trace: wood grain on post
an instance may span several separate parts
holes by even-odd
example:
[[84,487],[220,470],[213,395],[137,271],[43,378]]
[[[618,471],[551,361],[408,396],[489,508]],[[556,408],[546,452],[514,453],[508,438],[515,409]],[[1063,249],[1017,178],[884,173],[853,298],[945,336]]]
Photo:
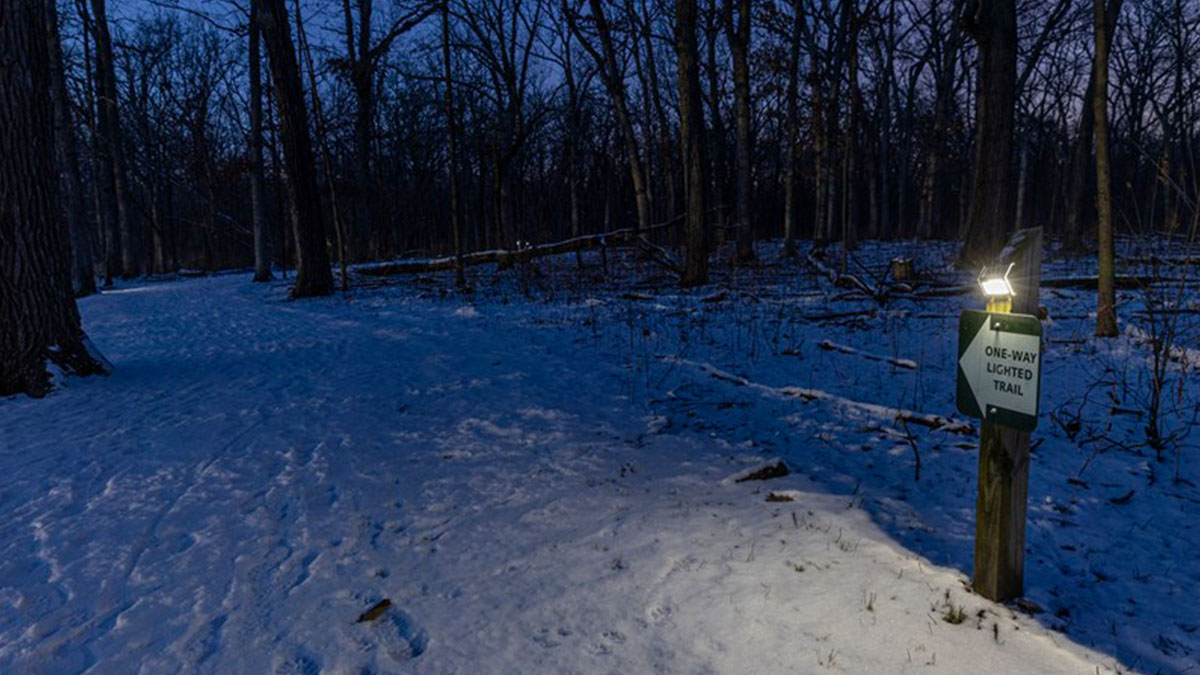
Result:
[[[1006,601],[1023,595],[1023,580],[1029,462],[1029,432],[1022,432],[985,419],[981,426],[973,587],[978,594],[995,601]],[[1042,231],[1039,227],[1016,231],[996,261],[995,269],[1005,269],[1010,261],[1014,264],[1010,280],[1014,290],[1013,313],[1037,315],[1038,311],[1042,239]]]

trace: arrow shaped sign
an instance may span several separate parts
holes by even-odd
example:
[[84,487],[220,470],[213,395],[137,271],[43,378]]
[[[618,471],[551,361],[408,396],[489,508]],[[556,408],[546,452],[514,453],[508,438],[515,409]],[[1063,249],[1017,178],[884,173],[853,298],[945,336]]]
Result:
[[998,422],[1003,425],[1026,431],[1036,428],[1039,402],[1041,325],[1037,318],[1027,315],[995,313],[967,310],[960,317],[957,401],[959,411],[966,415]]

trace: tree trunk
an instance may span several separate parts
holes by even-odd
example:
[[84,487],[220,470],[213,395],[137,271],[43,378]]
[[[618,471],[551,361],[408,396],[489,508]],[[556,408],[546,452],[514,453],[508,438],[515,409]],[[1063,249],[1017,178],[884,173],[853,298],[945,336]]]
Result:
[[[1091,160],[1091,148],[1094,136],[1095,117],[1094,112],[1095,68],[1089,74],[1088,84],[1085,90],[1078,128],[1073,146],[1069,167],[1063,246],[1067,251],[1078,252],[1084,248],[1085,236],[1090,227],[1094,213],[1090,209],[1095,205],[1088,203],[1087,194],[1089,190],[1088,170]],[[1110,0],[1105,19],[1106,49],[1110,48],[1120,10],[1123,0]]]
[[[568,186],[570,233],[572,238],[580,236],[579,180],[578,175],[578,135],[580,126],[579,95],[573,67],[571,32],[569,28],[564,35],[564,77],[568,93],[568,106],[566,124],[566,169]],[[567,0],[561,0],[561,11],[566,18],[570,16]],[[583,267],[582,257],[580,253],[576,252],[575,258],[578,269]]]
[[[445,108],[447,117],[450,203],[451,226],[455,251],[455,269],[456,285],[461,289],[466,285],[463,261],[462,217],[460,211],[460,201],[458,179],[457,124],[454,103],[449,24],[449,9],[447,4],[441,8],[442,54],[444,65]],[[571,196],[574,198],[574,189]]]
[[682,157],[685,175],[687,208],[686,229],[687,248],[681,286],[695,286],[707,283],[708,265],[708,232],[705,193],[706,189],[705,170],[706,163],[703,115],[700,88],[698,54],[696,35],[697,0],[676,0],[675,46],[678,60],[678,78]]
[[603,52],[594,55],[601,70],[602,79],[613,101],[624,142],[631,179],[635,193],[639,229],[646,229],[651,224],[651,208],[647,188],[646,178],[641,165],[640,153],[630,114],[624,85],[616,59],[616,53],[611,34],[600,0],[590,0],[590,5]]
[[[724,244],[724,236],[728,215],[729,162],[726,141],[726,131],[720,105],[721,99],[720,71],[716,59],[716,46],[720,29],[717,14],[718,0],[712,0],[711,11],[707,11],[706,38],[707,61],[705,71],[708,87],[706,99],[709,125],[706,136],[711,154],[706,155],[706,162],[711,161],[707,178],[712,201],[708,206],[717,222],[717,246]],[[703,120],[703,111],[697,113],[697,119]]]
[[[734,260],[740,264],[755,261],[754,242],[751,208],[752,192],[752,135],[750,73],[748,59],[751,35],[751,5],[750,0],[726,0],[726,29],[732,55],[735,98],[735,115],[737,140],[736,159],[736,246]],[[735,1],[737,5],[737,16],[735,25],[733,7]]]
[[113,203],[115,210],[115,219],[120,237],[121,276],[126,279],[135,277],[140,274],[129,207],[130,203],[122,140],[123,134],[121,125],[112,46],[104,0],[91,0],[93,10],[98,92],[100,99],[100,129],[105,141],[108,162],[111,167]]
[[991,261],[1006,238],[1013,222],[1013,154],[1017,43],[1015,0],[969,0],[963,22],[979,46],[980,58],[980,88],[977,104],[977,153],[972,190],[971,206],[966,235],[959,262],[968,267],[977,268]]
[[961,44],[961,22],[957,20],[963,5],[963,0],[953,0],[951,11],[950,32],[943,47],[935,88],[934,120],[928,146],[926,167],[922,183],[917,232],[918,238],[927,239],[941,234],[945,231],[941,214],[945,204],[945,165],[948,152],[947,136],[951,122],[950,116],[954,105],[955,82],[959,48]]
[[856,0],[845,0],[844,8],[849,26],[848,37],[845,47],[847,51],[850,104],[849,117],[845,126],[843,137],[842,188],[842,231],[841,236],[842,250],[841,270],[844,275],[847,270],[849,252],[857,248],[858,207],[856,190],[857,181],[858,128],[861,106],[861,93],[858,70],[859,58],[859,33],[861,22],[857,12]]
[[[678,195],[681,190],[678,180],[680,174],[673,168],[675,163],[671,156],[673,131],[668,121],[658,78],[658,69],[652,34],[652,26],[648,18],[644,18],[641,32],[646,51],[646,67],[649,90],[648,94],[651,100],[660,131],[659,144],[660,163],[663,174],[662,179],[666,186],[667,198],[666,219],[674,218],[678,213]],[[638,48],[635,42],[634,49]]]
[[75,127],[65,82],[58,25],[57,2],[45,2],[46,13],[45,28],[48,44],[56,146],[56,155],[64,198],[63,209],[68,227],[72,255],[71,262],[72,288],[77,298],[96,293],[96,288],[91,240],[87,231],[83,189],[80,177],[78,149]]
[[788,77],[786,97],[785,146],[784,197],[784,257],[793,258],[797,256],[796,234],[798,177],[798,129],[799,115],[798,108],[799,60],[800,44],[804,29],[804,3],[800,0],[791,0],[794,14],[792,35],[789,47]]
[[85,375],[106,373],[108,366],[86,339],[72,292],[67,239],[57,206],[57,184],[54,171],[54,118],[50,95],[52,85],[46,9],[42,0],[0,0],[0,107],[0,182],[0,396],[24,393],[37,398],[46,394],[53,384],[47,368],[52,365],[66,374]]
[[259,24],[267,48],[279,115],[279,133],[283,147],[289,209],[293,226],[296,249],[296,277],[291,292],[292,298],[299,298],[331,294],[334,289],[321,213],[314,158],[295,47],[291,38],[287,12],[282,0],[261,0],[258,15]]
[[272,280],[269,252],[269,224],[266,218],[263,167],[262,136],[262,93],[259,25],[256,18],[261,0],[250,0],[249,50],[249,135],[251,206],[254,243],[255,272],[253,282],[263,282]]
[[[374,77],[375,67],[370,51],[372,0],[359,0],[359,23],[357,56],[351,55],[351,82],[355,97],[354,137],[355,141],[355,177],[358,190],[357,239],[365,243],[365,250],[355,257],[361,259],[368,259],[378,254],[376,250],[372,206],[375,190],[372,169],[372,135],[375,119]],[[348,26],[351,19],[348,13],[346,19]]]
[[1094,73],[1095,89],[1092,102],[1095,119],[1095,129],[1097,184],[1096,206],[1098,219],[1098,309],[1096,335],[1100,337],[1114,337],[1118,335],[1115,305],[1114,252],[1109,158],[1107,110],[1108,40],[1104,0],[1093,0],[1095,35]]
[[84,63],[86,75],[84,82],[87,110],[87,120],[91,149],[92,192],[101,249],[104,287],[111,287],[119,273],[118,231],[108,137],[104,131],[99,108],[96,101],[100,68],[93,66],[92,50],[95,32],[92,28],[91,14],[86,0],[77,0],[76,6],[84,25],[83,40]]
[[341,289],[344,293],[349,291],[349,282],[347,264],[347,239],[337,199],[337,190],[333,173],[331,153],[328,141],[328,135],[324,120],[323,109],[319,93],[315,69],[305,29],[299,0],[294,0],[295,22],[300,51],[307,67],[315,125],[322,155],[322,166],[329,191],[329,200],[335,235],[335,243],[339,266]]

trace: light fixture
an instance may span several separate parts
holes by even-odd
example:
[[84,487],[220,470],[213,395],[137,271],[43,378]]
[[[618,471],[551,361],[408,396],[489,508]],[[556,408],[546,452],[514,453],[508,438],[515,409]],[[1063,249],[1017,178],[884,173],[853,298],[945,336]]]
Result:
[[1011,261],[1002,276],[994,274],[988,275],[986,266],[981,270],[978,281],[983,292],[986,297],[986,311],[997,313],[1011,313],[1012,301],[1015,292],[1009,279],[1009,275],[1014,265]]

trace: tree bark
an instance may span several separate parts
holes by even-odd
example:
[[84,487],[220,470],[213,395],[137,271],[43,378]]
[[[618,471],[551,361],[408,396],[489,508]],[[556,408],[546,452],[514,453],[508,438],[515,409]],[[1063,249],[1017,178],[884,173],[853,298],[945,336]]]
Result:
[[966,28],[978,44],[980,57],[980,89],[977,101],[977,153],[970,211],[964,243],[959,262],[964,266],[977,268],[991,261],[1012,228],[1013,217],[1013,154],[1017,45],[1016,13],[1015,0],[969,0],[963,20]]
[[590,6],[603,53],[596,53],[580,35],[581,43],[592,52],[601,72],[603,82],[612,99],[624,142],[630,175],[635,192],[635,197],[638,216],[638,227],[643,230],[651,225],[651,207],[647,189],[646,177],[641,165],[641,156],[630,113],[624,84],[616,58],[616,52],[607,20],[600,0],[590,0]]
[[706,212],[705,145],[696,33],[697,19],[697,0],[676,0],[675,48],[677,53],[680,121],[687,207],[686,228],[687,249],[681,283],[684,287],[707,284],[708,266],[708,216]]
[[[1095,122],[1093,99],[1096,86],[1094,67],[1089,74],[1088,84],[1085,90],[1078,128],[1073,146],[1069,167],[1063,246],[1067,251],[1080,252],[1084,247],[1085,235],[1092,225],[1094,213],[1091,209],[1095,205],[1087,200],[1090,184],[1087,174],[1091,161]],[[1111,38],[1115,33],[1117,20],[1123,0],[1110,0],[1105,19],[1106,49],[1111,49]]]
[[858,129],[861,106],[861,93],[858,68],[859,60],[859,35],[861,22],[855,0],[845,0],[843,11],[846,15],[849,27],[846,44],[850,105],[848,118],[843,135],[841,240],[842,258],[841,262],[843,275],[847,270],[849,252],[857,248],[858,207],[856,186],[857,181]]
[[56,205],[57,191],[54,168],[54,118],[50,95],[52,83],[45,3],[41,0],[0,0],[0,119],[6,120],[0,126],[0,396],[24,393],[39,398],[51,389],[50,364],[67,374],[86,375],[107,373],[107,365],[91,346],[83,330],[71,286],[67,236]]
[[1115,304],[1114,265],[1114,251],[1108,137],[1107,102],[1108,82],[1108,42],[1106,14],[1103,0],[1093,0],[1095,36],[1094,75],[1095,89],[1092,102],[1095,119],[1095,132],[1097,179],[1096,207],[1098,219],[1098,306],[1096,336],[1101,337],[1113,337],[1118,336]]
[[792,0],[793,18],[793,26],[789,50],[788,74],[786,97],[785,147],[784,196],[784,242],[783,257],[794,258],[798,254],[796,242],[797,201],[799,164],[798,131],[799,118],[798,105],[798,94],[800,59],[800,44],[804,30],[804,4],[802,0]]
[[[458,179],[457,122],[454,104],[449,22],[449,4],[443,4],[441,14],[442,55],[444,67],[445,104],[447,120],[448,152],[451,225],[455,252],[455,270],[456,284],[460,289],[466,286],[463,255],[462,216],[460,212],[460,201]],[[574,186],[572,182],[572,200],[574,209]],[[571,180],[574,181],[573,168]]]
[[93,48],[95,41],[90,10],[86,0],[76,0],[76,6],[84,26],[83,42],[84,62],[86,75],[84,83],[87,108],[87,123],[91,148],[92,193],[101,248],[104,287],[111,287],[119,273],[118,230],[108,137],[104,131],[99,108],[96,102],[99,85],[99,68],[93,65]]
[[249,53],[249,137],[251,205],[254,246],[255,270],[253,281],[263,282],[272,280],[269,252],[269,224],[266,218],[263,166],[262,136],[262,99],[260,33],[257,17],[260,0],[250,0]]
[[120,118],[113,52],[106,11],[105,0],[91,0],[93,11],[98,93],[100,100],[100,128],[107,154],[107,161],[111,167],[114,220],[117,226],[120,240],[121,276],[126,279],[138,276],[140,271],[129,207],[128,182],[124,158],[123,133]]
[[[563,36],[564,44],[564,78],[568,94],[568,107],[566,119],[566,167],[568,188],[570,233],[572,237],[577,237],[581,234],[580,221],[578,162],[578,138],[580,123],[580,99],[573,66],[571,35],[573,31],[568,27]],[[570,10],[566,0],[561,0],[560,9],[564,17],[570,19]],[[581,254],[577,251],[575,256],[577,268],[582,268],[583,264]]]
[[945,164],[948,151],[947,135],[950,127],[954,100],[955,83],[959,49],[962,42],[961,22],[952,19],[961,15],[963,0],[952,0],[950,32],[942,46],[942,56],[935,82],[934,122],[927,149],[927,160],[922,185],[917,230],[917,237],[927,239],[944,233],[942,211],[945,206],[946,180]]
[[[735,99],[735,116],[737,143],[736,152],[736,243],[734,260],[740,264],[756,260],[751,210],[752,188],[752,152],[753,134],[751,114],[751,101],[749,55],[751,35],[751,0],[726,0],[726,30],[732,56]],[[736,24],[734,17],[734,7],[735,1],[737,5]]]
[[257,17],[268,53],[279,118],[279,134],[283,149],[289,209],[294,231],[296,259],[296,273],[291,295],[298,298],[331,294],[335,288],[327,251],[325,231],[322,220],[314,157],[296,52],[291,38],[287,12],[282,0],[261,0]]
[[78,147],[74,122],[70,109],[70,103],[65,83],[56,1],[47,1],[46,6],[45,29],[48,43],[51,84],[51,96],[53,103],[57,162],[64,197],[63,210],[67,222],[72,253],[71,262],[72,288],[77,298],[96,293],[96,288],[91,239],[87,230],[83,188],[80,176]]
[[[712,198],[708,205],[716,221],[717,228],[716,246],[724,244],[724,232],[727,225],[729,198],[729,162],[725,126],[721,108],[722,90],[716,47],[720,30],[718,9],[720,0],[710,0],[711,6],[706,10],[705,37],[706,57],[704,74],[708,85],[702,99],[707,106],[708,113],[706,166],[708,186]],[[698,112],[698,119],[703,119],[703,112]]]

